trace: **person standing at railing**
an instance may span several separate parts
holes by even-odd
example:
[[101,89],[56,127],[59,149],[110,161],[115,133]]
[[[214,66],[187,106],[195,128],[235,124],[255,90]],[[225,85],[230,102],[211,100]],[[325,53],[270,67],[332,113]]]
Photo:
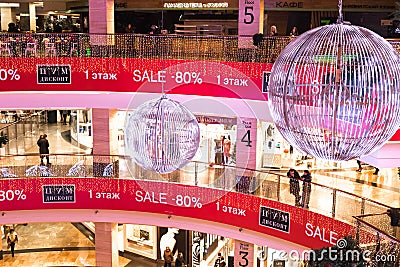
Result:
[[298,30],[296,26],[294,26],[289,34],[289,36],[294,37],[298,36],[299,35]]
[[278,34],[277,27],[274,25],[272,25],[270,29],[270,33],[269,36],[274,37],[274,36],[278,36]]
[[302,201],[301,205],[302,207],[307,209],[309,208],[309,204],[311,191],[311,181],[312,179],[311,174],[309,170],[304,170],[304,172],[301,178],[303,182],[302,197]]
[[[8,43],[12,51],[13,56],[16,57],[18,56],[17,49],[17,42],[15,38],[14,39],[14,35],[10,35],[8,39]],[[20,31],[17,26],[14,22],[10,22],[8,25],[8,29],[7,32],[10,33],[20,33]]]
[[20,33],[20,31],[14,22],[10,22],[8,25],[8,29],[7,32],[10,33]]
[[358,167],[357,172],[361,172],[362,170],[362,165],[360,160],[357,160]]
[[272,25],[270,29],[269,38],[270,36],[269,41],[270,41],[269,43],[269,47],[273,49],[277,48],[276,47],[276,38],[274,38],[278,36],[278,31],[276,26],[274,25]]
[[131,23],[128,23],[127,27],[125,29],[125,33],[134,33],[134,28]]
[[67,122],[68,110],[63,110],[61,111],[62,121],[63,125],[67,125]]
[[40,157],[41,161],[41,165],[44,165],[44,157],[46,157],[46,161],[47,165],[50,165],[49,158],[49,143],[47,139],[47,134],[42,134],[44,135],[41,135],[37,142],[37,144],[39,148]]
[[301,206],[300,199],[301,201],[300,190],[300,185],[299,183],[300,177],[299,173],[295,170],[294,169],[290,169],[287,173],[287,177],[291,178],[290,179],[289,183],[290,185],[290,194],[294,195],[295,197],[295,205],[297,206]]
[[153,24],[153,25],[150,26],[149,33],[151,35],[156,35],[161,33],[161,31],[159,27]]

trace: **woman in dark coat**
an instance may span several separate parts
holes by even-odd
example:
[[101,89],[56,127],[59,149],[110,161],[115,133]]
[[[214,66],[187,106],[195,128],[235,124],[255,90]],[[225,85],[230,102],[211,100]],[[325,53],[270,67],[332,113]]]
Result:
[[295,197],[295,204],[296,206],[300,206],[301,203],[300,202],[301,197],[300,194],[300,185],[299,183],[300,177],[299,173],[295,170],[294,169],[290,169],[287,173],[287,175],[290,179],[289,184],[290,182],[290,194],[293,194]]
[[42,134],[37,142],[37,144],[39,148],[40,157],[41,161],[41,165],[44,165],[44,160],[43,162],[44,157],[46,157],[47,163],[48,166],[50,164],[49,159],[49,143],[47,139],[47,135],[45,133],[43,136]]

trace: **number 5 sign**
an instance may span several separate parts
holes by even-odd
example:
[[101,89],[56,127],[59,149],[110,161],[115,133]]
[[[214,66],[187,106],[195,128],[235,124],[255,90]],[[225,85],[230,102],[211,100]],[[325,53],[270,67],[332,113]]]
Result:
[[234,267],[253,267],[254,257],[254,245],[249,243],[244,242],[237,240],[235,240],[235,244],[234,263]]
[[245,36],[250,37],[257,33],[262,33],[263,29],[264,2],[264,0],[239,0],[239,13],[238,30],[239,36]]

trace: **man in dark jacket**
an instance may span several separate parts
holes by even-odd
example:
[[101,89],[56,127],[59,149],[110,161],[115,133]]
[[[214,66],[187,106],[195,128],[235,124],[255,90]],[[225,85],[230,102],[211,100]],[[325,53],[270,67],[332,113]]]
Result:
[[39,148],[40,157],[41,161],[41,165],[44,165],[44,157],[46,157],[47,165],[50,165],[49,158],[49,143],[47,139],[47,135],[46,134],[42,134],[44,135],[41,135],[37,142],[37,144]]

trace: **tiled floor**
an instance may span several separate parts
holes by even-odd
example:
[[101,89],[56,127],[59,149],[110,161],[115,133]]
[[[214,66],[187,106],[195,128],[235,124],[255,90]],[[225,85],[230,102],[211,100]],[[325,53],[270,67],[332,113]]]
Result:
[[[17,252],[15,257],[11,258],[9,251],[4,255],[4,259],[0,262],[0,266],[17,266],[21,267],[36,266],[95,266],[95,253],[93,243],[70,223],[43,223],[39,224],[17,225],[16,230],[20,238],[20,242],[16,247]],[[345,191],[395,207],[400,206],[400,180],[396,169],[381,169],[378,175],[373,175],[373,168],[366,168],[360,173],[355,171],[357,166],[354,161],[354,165],[350,164],[344,169],[313,171],[313,182]],[[69,130],[69,126],[58,123],[41,128],[42,133],[47,133],[50,144],[50,153],[90,153],[87,150],[71,145],[62,133]],[[331,206],[325,204],[331,199],[331,195],[323,195],[324,190],[319,191],[314,187],[310,204],[312,211],[314,207],[326,206],[328,214]],[[120,266],[151,267],[156,267],[162,265],[141,258],[131,259],[119,257]],[[210,180],[219,169],[212,168],[203,173],[200,183],[211,184]],[[25,153],[37,153],[37,147],[34,146]],[[281,201],[293,202],[291,196],[287,193],[287,199],[281,199]],[[282,191],[288,191],[288,184],[283,184]],[[5,250],[5,243],[3,239],[3,250]],[[194,181],[184,181],[190,183]]]

